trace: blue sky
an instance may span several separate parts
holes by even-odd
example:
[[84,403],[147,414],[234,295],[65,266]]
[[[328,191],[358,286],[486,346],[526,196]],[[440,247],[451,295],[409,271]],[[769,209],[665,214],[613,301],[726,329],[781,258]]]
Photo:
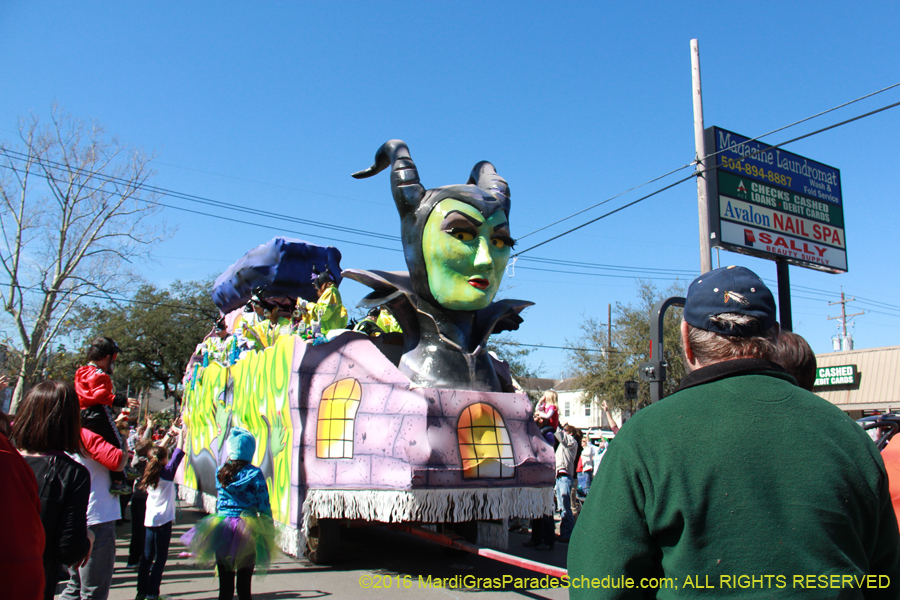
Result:
[[[360,182],[349,175],[369,165],[379,144],[394,137],[407,141],[425,187],[464,183],[474,163],[488,159],[509,182],[512,194],[511,226],[522,250],[689,174],[690,168],[531,236],[526,234],[692,161],[694,157],[690,39],[699,38],[706,123],[753,137],[900,81],[900,4],[895,2],[621,3],[452,2],[306,3],[149,3],[36,1],[0,3],[0,60],[4,66],[4,93],[0,95],[0,137],[12,139],[18,117],[32,112],[45,117],[54,101],[77,117],[96,120],[122,140],[155,155],[155,186],[241,205],[246,211],[219,214],[266,225],[260,228],[167,209],[161,215],[178,231],[156,251],[156,262],[139,267],[147,280],[161,285],[220,273],[248,249],[281,234],[339,247],[344,268],[404,270],[398,242],[379,250],[348,242],[374,243],[368,235],[342,234],[253,215],[256,207],[314,221],[397,235],[400,231],[386,173]],[[666,288],[677,277],[687,282],[699,273],[697,187],[691,180],[524,255],[501,295],[534,301],[516,338],[523,343],[563,346],[579,337],[578,324],[588,315],[605,321],[607,303],[634,301],[638,275]],[[856,298],[847,312],[865,310],[852,331],[858,348],[896,345],[900,336],[900,284],[890,256],[897,245],[899,107],[788,146],[788,150],[841,170],[849,272],[837,276],[791,266],[794,328],[820,353],[830,351],[841,290]],[[899,101],[900,87],[768,138],[774,144]],[[775,288],[775,263],[722,251],[720,263],[748,265]],[[566,371],[566,352],[543,348],[532,355],[552,378]],[[528,257],[609,265],[623,270],[551,267],[523,260]],[[346,303],[355,304],[368,290],[350,280],[341,288]],[[181,200],[184,208],[210,210]]]

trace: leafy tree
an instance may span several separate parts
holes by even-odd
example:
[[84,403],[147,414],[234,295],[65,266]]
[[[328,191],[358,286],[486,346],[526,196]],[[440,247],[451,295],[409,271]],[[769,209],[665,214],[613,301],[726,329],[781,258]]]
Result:
[[[651,282],[640,280],[638,284],[638,300],[632,304],[616,303],[613,313],[612,336],[612,347],[609,346],[607,326],[594,318],[589,318],[580,325],[581,334],[577,340],[567,344],[576,347],[569,354],[578,387],[586,392],[585,396],[600,399],[606,399],[610,406],[632,411],[650,403],[649,385],[641,382],[638,373],[638,364],[650,359],[650,320],[652,308],[658,301],[668,297],[684,295],[684,284],[677,283],[662,292]],[[681,308],[668,308],[664,321],[664,359],[667,363],[667,377],[664,387],[664,396],[676,390],[686,371],[681,351],[680,332]],[[624,392],[624,383],[629,380],[640,381],[637,401],[626,400]]]
[[[507,334],[491,337],[487,345],[487,349],[495,353],[499,359],[509,363],[511,375],[515,378],[539,378],[543,369],[543,363],[539,363],[536,367],[532,366],[527,359],[537,348],[525,347]],[[535,392],[530,392],[529,396],[534,404],[540,397],[532,397]]]
[[70,351],[65,345],[60,344],[54,352],[48,354],[46,364],[44,371],[44,378],[49,379],[72,382],[76,371],[81,365],[85,364],[85,360],[81,353]]
[[97,325],[90,337],[104,335],[114,338],[123,351],[117,362],[116,370],[113,377],[117,387],[123,389],[128,385],[133,389],[149,386],[163,388],[166,398],[176,391],[182,379],[186,366],[198,343],[210,332],[219,313],[209,294],[212,284],[212,279],[206,281],[174,282],[167,290],[148,284],[142,286],[134,295],[131,303],[123,308],[105,306],[92,308],[89,317]]
[[173,412],[167,410],[150,413],[149,417],[153,422],[155,427],[159,427],[164,431],[170,427],[174,421]]
[[129,265],[145,256],[164,235],[164,228],[151,219],[160,209],[144,186],[153,173],[149,168],[150,157],[106,137],[100,125],[77,120],[54,106],[48,126],[42,126],[37,117],[19,121],[19,143],[0,142],[0,273],[5,281],[0,282],[0,294],[6,322],[14,332],[4,341],[13,351],[13,366],[17,381],[11,409],[14,413],[26,387],[38,379],[58,336],[65,333],[72,312],[91,298],[110,298],[127,292],[136,278]]

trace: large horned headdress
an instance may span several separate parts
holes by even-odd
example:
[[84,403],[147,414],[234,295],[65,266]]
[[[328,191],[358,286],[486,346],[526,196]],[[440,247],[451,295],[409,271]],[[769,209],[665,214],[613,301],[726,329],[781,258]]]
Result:
[[481,161],[474,166],[466,184],[445,186],[427,190],[420,182],[417,169],[410,155],[407,145],[401,140],[390,140],[382,145],[376,153],[374,164],[367,169],[353,174],[357,179],[370,177],[391,166],[391,189],[401,220],[402,240],[405,258],[414,292],[433,302],[434,298],[429,288],[422,246],[423,229],[433,208],[442,200],[452,198],[472,206],[486,217],[501,209],[508,218],[510,210],[510,194],[507,182],[497,174],[491,162]]

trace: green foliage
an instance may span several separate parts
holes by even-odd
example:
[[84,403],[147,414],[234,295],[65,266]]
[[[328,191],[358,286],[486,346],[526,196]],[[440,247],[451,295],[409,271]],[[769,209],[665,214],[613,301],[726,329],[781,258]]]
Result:
[[55,351],[50,353],[47,358],[45,370],[43,378],[73,383],[76,370],[85,363],[83,356],[80,353],[69,351],[64,345],[60,344]]
[[167,410],[155,412],[149,414],[154,426],[162,428],[165,430],[173,425],[174,417],[171,410]]
[[521,377],[534,378],[539,377],[544,365],[541,363],[536,367],[532,367],[527,361],[528,356],[532,354],[536,349],[532,347],[526,348],[507,334],[491,337],[487,345],[487,350],[495,353],[499,359],[509,363],[511,374],[517,378]]
[[[613,311],[612,346],[608,348],[608,331],[606,325],[591,317],[580,325],[581,334],[577,340],[566,344],[579,349],[570,351],[569,355],[576,377],[576,386],[586,391],[586,396],[607,400],[610,406],[630,410],[650,403],[649,385],[639,380],[638,365],[650,359],[650,321],[652,308],[659,300],[673,296],[684,296],[686,285],[677,282],[666,290],[658,290],[653,283],[641,280],[638,284],[638,301],[627,305],[617,302]],[[685,373],[680,340],[681,308],[670,307],[666,312],[664,323],[664,359],[667,363],[667,377],[664,387],[664,396],[672,393],[678,386]],[[638,399],[633,401],[626,400],[624,392],[624,383],[629,380],[639,381]]]
[[[509,364],[511,374],[515,379],[526,378],[539,378],[543,369],[543,363],[539,363],[537,367],[531,366],[527,359],[537,348],[523,346],[509,335],[491,336],[487,345],[487,349],[495,353],[499,359]],[[530,392],[529,396],[534,404],[541,396],[532,397],[536,392]]]
[[186,282],[176,281],[165,290],[149,284],[142,286],[133,297],[133,302],[124,307],[94,307],[86,311],[86,317],[96,324],[87,340],[103,335],[113,338],[123,350],[118,360],[113,377],[117,389],[125,389],[127,385],[133,390],[145,387],[162,387],[166,397],[170,396],[180,384],[185,368],[197,344],[210,332],[219,313],[210,296],[212,280]]

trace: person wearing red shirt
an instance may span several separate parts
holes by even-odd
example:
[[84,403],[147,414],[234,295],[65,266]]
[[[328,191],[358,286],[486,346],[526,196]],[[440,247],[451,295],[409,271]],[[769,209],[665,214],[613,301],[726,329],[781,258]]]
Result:
[[0,512],[5,520],[3,542],[0,546],[0,581],[3,587],[2,597],[26,600],[43,600],[44,586],[43,556],[45,544],[45,535],[40,516],[40,503],[36,478],[31,468],[2,432],[0,435],[0,491]]
[[[112,339],[107,337],[99,337],[93,340],[87,351],[88,365],[82,366],[76,371],[74,384],[81,409],[82,427],[98,435],[108,443],[124,451],[127,447],[115,424],[110,407],[123,407],[138,408],[139,404],[136,400],[127,398],[125,394],[115,392],[111,378],[120,349]],[[111,485],[110,492],[117,495],[131,494],[131,487],[126,482],[126,475],[120,470],[110,470]],[[90,457],[102,463],[98,457],[89,454]]]

